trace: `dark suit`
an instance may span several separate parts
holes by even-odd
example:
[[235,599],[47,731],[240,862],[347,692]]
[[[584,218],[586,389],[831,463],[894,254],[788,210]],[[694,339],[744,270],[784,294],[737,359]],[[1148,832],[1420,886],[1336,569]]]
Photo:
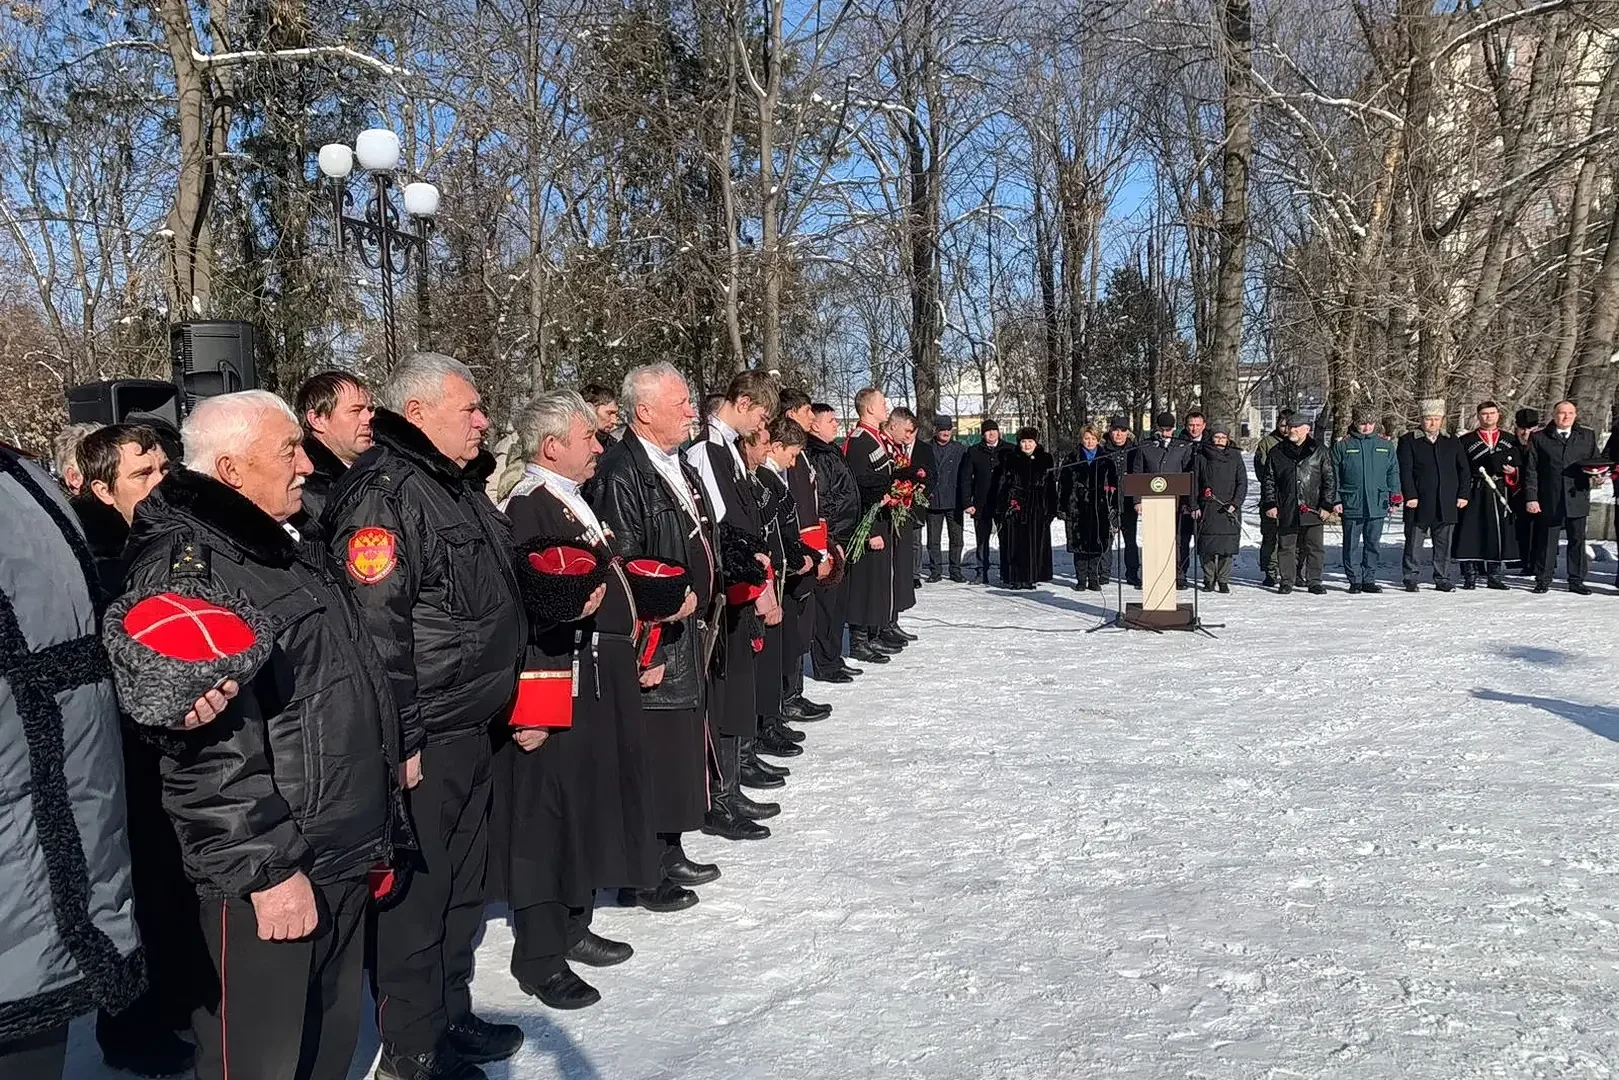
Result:
[[1457,437],[1442,433],[1431,441],[1424,432],[1416,431],[1402,436],[1397,445],[1404,509],[1405,543],[1402,561],[1403,580],[1408,584],[1417,581],[1418,556],[1424,540],[1431,538],[1433,553],[1433,580],[1436,585],[1449,581],[1451,543],[1459,512],[1456,502],[1469,496],[1471,485],[1466,456]]
[[1597,457],[1596,436],[1591,429],[1575,424],[1567,433],[1560,433],[1553,427],[1542,429],[1530,437],[1525,468],[1525,495],[1528,503],[1538,503],[1540,512],[1535,516],[1535,542],[1540,561],[1535,569],[1537,585],[1549,585],[1555,576],[1559,530],[1567,534],[1567,579],[1571,585],[1584,582],[1590,563],[1585,547],[1587,517],[1589,512],[1590,485],[1581,463]]

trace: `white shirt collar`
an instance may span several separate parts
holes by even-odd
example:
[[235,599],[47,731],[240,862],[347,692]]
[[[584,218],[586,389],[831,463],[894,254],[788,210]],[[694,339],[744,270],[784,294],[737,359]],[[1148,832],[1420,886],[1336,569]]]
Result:
[[635,436],[644,447],[653,466],[660,474],[684,508],[696,519],[698,513],[695,497],[681,468],[679,450],[669,453],[636,432]]
[[723,442],[729,445],[734,445],[739,437],[738,432],[716,416],[711,416],[708,422],[711,430],[719,434]]
[[525,474],[534,477],[560,494],[577,495],[580,485],[576,482],[537,463],[531,461],[525,465]]

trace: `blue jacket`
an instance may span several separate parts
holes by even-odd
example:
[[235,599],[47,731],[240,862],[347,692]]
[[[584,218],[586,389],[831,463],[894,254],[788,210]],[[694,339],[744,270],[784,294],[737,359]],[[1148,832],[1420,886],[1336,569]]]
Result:
[[1390,498],[1401,490],[1399,467],[1395,443],[1377,434],[1363,435],[1352,433],[1333,447],[1332,457],[1338,480],[1338,495],[1343,507],[1343,517],[1353,520],[1381,520],[1387,517]]

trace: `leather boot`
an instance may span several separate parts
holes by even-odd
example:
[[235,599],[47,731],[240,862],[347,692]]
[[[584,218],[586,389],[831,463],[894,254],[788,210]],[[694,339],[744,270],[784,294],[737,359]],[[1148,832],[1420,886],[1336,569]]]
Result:
[[739,815],[732,801],[733,795],[723,794],[714,800],[701,828],[702,833],[736,841],[765,839],[771,835],[770,829]]
[[810,702],[799,695],[794,695],[783,700],[780,712],[784,720],[795,722],[814,722],[824,719],[830,715],[832,711],[830,706]]
[[476,1065],[507,1060],[520,1049],[524,1040],[524,1032],[519,1025],[487,1022],[470,1012],[447,1026],[444,1039],[464,1063]]
[[797,757],[805,751],[800,746],[774,731],[763,729],[754,741],[755,753],[777,757]]
[[720,868],[715,864],[706,864],[694,862],[681,851],[677,857],[666,859],[662,869],[666,880],[674,885],[688,888],[713,882],[722,876]]
[[670,913],[687,909],[697,904],[700,898],[681,882],[677,882],[667,875],[656,888],[650,889],[620,889],[619,900],[625,906],[637,906],[656,913]]
[[756,757],[741,762],[739,778],[741,787],[753,789],[774,789],[784,787],[786,783],[785,778],[764,771]]
[[885,664],[889,662],[888,650],[880,651],[874,646],[871,633],[866,627],[850,627],[850,658],[869,664]]
[[395,1053],[384,1046],[374,1073],[374,1080],[488,1080],[483,1069],[461,1059],[451,1047],[446,1046],[441,1049],[413,1055]]
[[744,762],[770,776],[786,779],[792,775],[791,768],[762,759],[750,749],[749,753],[743,758]]
[[749,798],[744,794],[739,793],[731,797],[731,801],[738,815],[751,821],[759,821],[768,819],[778,815],[781,809],[779,803],[767,802],[757,802]]
[[587,930],[585,935],[568,953],[566,957],[568,961],[594,967],[609,967],[628,961],[634,954],[634,948],[627,943],[612,941]]
[[909,643],[909,639],[901,634],[896,628],[888,627],[880,631],[877,637],[877,642],[879,646],[887,645],[896,651],[903,650]]
[[526,993],[536,997],[549,1007],[561,1010],[573,1010],[585,1008],[600,1001],[601,994],[564,965],[563,970],[536,985],[520,984],[520,988]]
[[792,742],[801,744],[805,742],[807,737],[805,733],[789,727],[781,717],[760,718],[759,727],[761,731],[768,731],[774,735],[778,735]]

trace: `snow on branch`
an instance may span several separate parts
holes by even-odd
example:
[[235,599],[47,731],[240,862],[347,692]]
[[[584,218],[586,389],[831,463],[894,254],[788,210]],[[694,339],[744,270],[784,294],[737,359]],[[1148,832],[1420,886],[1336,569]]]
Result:
[[1527,18],[1531,18],[1570,7],[1572,0],[1543,0],[1543,2],[1500,15],[1477,24],[1459,34],[1439,50],[1431,62],[1434,66],[1467,43],[1504,25]]
[[320,58],[337,58],[375,71],[384,76],[392,78],[408,78],[411,74],[407,69],[390,64],[378,58],[344,45],[333,45],[273,50],[253,50],[208,54],[192,48],[192,61],[202,67],[229,67],[261,62],[286,62]]

